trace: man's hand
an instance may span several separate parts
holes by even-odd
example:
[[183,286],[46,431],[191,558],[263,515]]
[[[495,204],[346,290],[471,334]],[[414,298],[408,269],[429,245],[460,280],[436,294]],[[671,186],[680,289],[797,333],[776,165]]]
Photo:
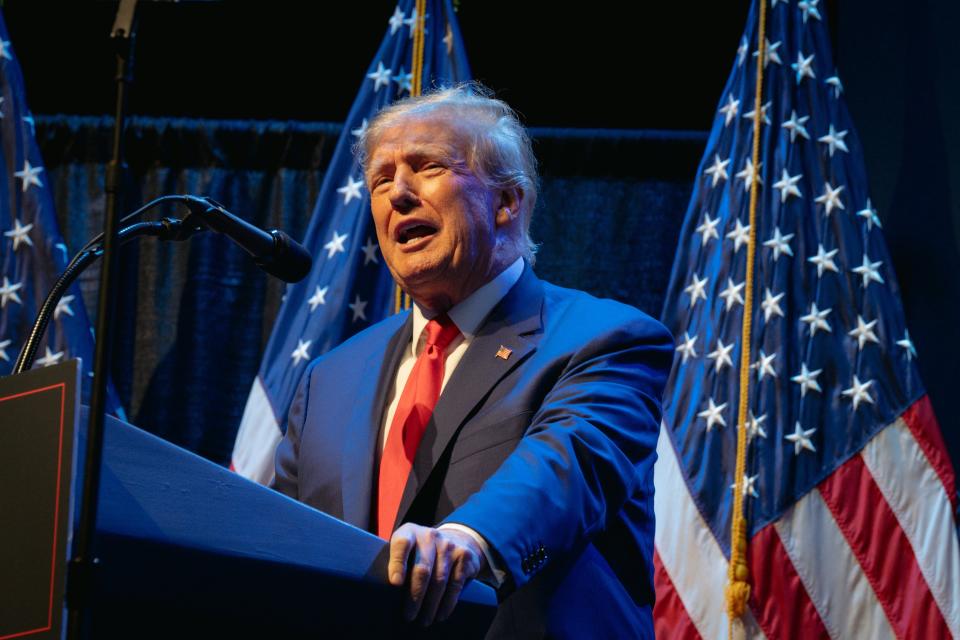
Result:
[[451,614],[465,585],[479,574],[486,560],[476,541],[464,532],[446,529],[442,530],[406,523],[391,536],[388,572],[390,584],[401,587],[407,580],[407,566],[411,551],[415,552],[409,578],[409,595],[404,608],[404,616],[411,621],[418,617],[425,627],[435,620],[442,621]]

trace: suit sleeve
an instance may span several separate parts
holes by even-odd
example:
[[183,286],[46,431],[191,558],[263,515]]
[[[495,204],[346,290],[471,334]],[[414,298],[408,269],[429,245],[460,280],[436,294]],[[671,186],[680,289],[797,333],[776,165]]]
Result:
[[480,533],[501,559],[514,587],[522,586],[547,564],[575,557],[615,517],[642,478],[651,478],[661,417],[661,398],[673,356],[673,341],[661,324],[645,316],[596,337],[575,352],[547,395],[517,447],[474,495],[448,516],[445,521],[465,524]]
[[298,482],[300,441],[303,427],[307,412],[309,397],[310,382],[313,370],[319,360],[314,362],[309,365],[302,378],[289,411],[284,435],[276,450],[275,467],[275,477],[271,487],[280,492],[292,498],[300,500]]

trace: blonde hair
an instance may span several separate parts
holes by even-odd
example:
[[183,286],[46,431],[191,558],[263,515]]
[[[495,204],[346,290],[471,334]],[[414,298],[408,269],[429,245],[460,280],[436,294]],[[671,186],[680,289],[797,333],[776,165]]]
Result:
[[354,152],[366,175],[368,159],[383,132],[407,119],[428,117],[436,113],[452,114],[459,122],[463,122],[468,136],[465,152],[468,167],[490,190],[517,190],[522,193],[519,212],[523,237],[521,252],[532,264],[537,247],[530,237],[529,229],[538,194],[539,183],[536,158],[533,153],[531,141],[516,112],[503,101],[493,97],[493,92],[479,83],[472,82],[434,90],[420,96],[403,99],[386,107],[376,115],[354,145]]

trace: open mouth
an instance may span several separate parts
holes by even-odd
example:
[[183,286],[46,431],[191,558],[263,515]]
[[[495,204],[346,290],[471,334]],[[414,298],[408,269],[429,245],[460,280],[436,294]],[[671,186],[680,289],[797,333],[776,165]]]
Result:
[[401,229],[398,235],[398,241],[401,245],[405,245],[419,239],[428,237],[434,235],[438,230],[431,225],[418,223],[414,225]]

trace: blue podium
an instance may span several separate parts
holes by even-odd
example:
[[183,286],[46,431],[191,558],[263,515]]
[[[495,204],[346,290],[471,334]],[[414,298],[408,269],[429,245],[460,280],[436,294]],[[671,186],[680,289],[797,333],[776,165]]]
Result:
[[[403,622],[401,612],[403,593],[386,582],[387,545],[381,539],[243,478],[219,466],[119,420],[109,418],[106,423],[96,542],[98,563],[89,589],[90,637],[260,637],[265,638],[310,637],[392,638],[413,637],[482,638],[495,614],[496,600],[493,590],[477,582],[468,585],[452,618],[425,630]],[[81,412],[79,447],[82,451],[86,411]]]

